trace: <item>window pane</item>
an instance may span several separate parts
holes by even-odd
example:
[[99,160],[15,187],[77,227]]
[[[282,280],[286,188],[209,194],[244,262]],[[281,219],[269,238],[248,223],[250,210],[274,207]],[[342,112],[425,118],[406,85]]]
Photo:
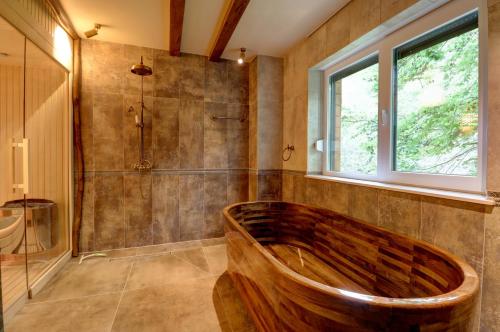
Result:
[[377,162],[378,120],[378,58],[372,58],[333,76],[330,84],[332,100],[331,107],[331,124],[330,139],[331,145],[329,170],[351,173],[376,174]]
[[474,26],[457,29],[455,23],[453,31],[428,38],[431,42],[416,43],[413,51],[403,46],[404,51],[396,50],[397,93],[395,97],[396,112],[395,119],[395,161],[394,166],[397,171],[421,173],[477,176],[478,166],[478,30],[476,21]]

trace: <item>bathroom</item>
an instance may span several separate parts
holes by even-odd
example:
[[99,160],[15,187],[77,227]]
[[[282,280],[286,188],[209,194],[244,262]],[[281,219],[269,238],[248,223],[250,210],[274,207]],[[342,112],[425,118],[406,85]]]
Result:
[[1,0],[0,5],[0,238],[1,312],[0,331],[488,331],[500,331],[500,133],[495,130],[500,121],[500,6],[499,0],[155,0]]

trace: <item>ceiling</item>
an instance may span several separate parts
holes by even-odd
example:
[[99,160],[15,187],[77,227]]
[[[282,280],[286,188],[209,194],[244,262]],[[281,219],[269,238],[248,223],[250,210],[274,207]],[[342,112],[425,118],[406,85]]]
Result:
[[[249,57],[256,54],[282,57],[296,43],[308,35],[350,0],[251,0],[236,28],[222,56],[223,58],[236,59],[242,46],[247,48]],[[103,27],[94,39],[161,49],[168,49],[169,41],[169,0],[60,0],[80,36],[85,39],[84,32],[93,28],[94,23],[100,23]],[[186,0],[181,47],[182,52],[204,55],[208,55],[215,29],[228,0]]]

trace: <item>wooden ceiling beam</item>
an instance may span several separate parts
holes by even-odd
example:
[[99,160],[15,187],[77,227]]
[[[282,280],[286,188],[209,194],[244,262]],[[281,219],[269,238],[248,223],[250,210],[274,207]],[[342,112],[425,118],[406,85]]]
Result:
[[170,27],[169,36],[170,34],[169,47],[170,55],[174,56],[178,56],[180,55],[182,35],[183,23],[185,4],[185,0],[170,0]]
[[251,0],[230,0],[230,4],[228,5],[223,18],[219,27],[215,41],[211,50],[209,54],[209,61],[219,61],[221,56],[225,49],[237,25],[248,5]]

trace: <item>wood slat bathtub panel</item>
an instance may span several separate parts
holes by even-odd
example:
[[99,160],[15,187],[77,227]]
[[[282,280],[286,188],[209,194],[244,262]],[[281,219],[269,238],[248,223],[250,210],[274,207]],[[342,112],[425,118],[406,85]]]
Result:
[[357,221],[328,210],[301,205],[281,202],[255,202],[236,204],[223,210],[227,221],[225,229],[228,240],[228,270],[260,331],[435,331],[450,330],[467,331],[471,326],[474,304],[477,298],[478,278],[473,269],[461,260],[431,245],[387,231],[377,227]]

